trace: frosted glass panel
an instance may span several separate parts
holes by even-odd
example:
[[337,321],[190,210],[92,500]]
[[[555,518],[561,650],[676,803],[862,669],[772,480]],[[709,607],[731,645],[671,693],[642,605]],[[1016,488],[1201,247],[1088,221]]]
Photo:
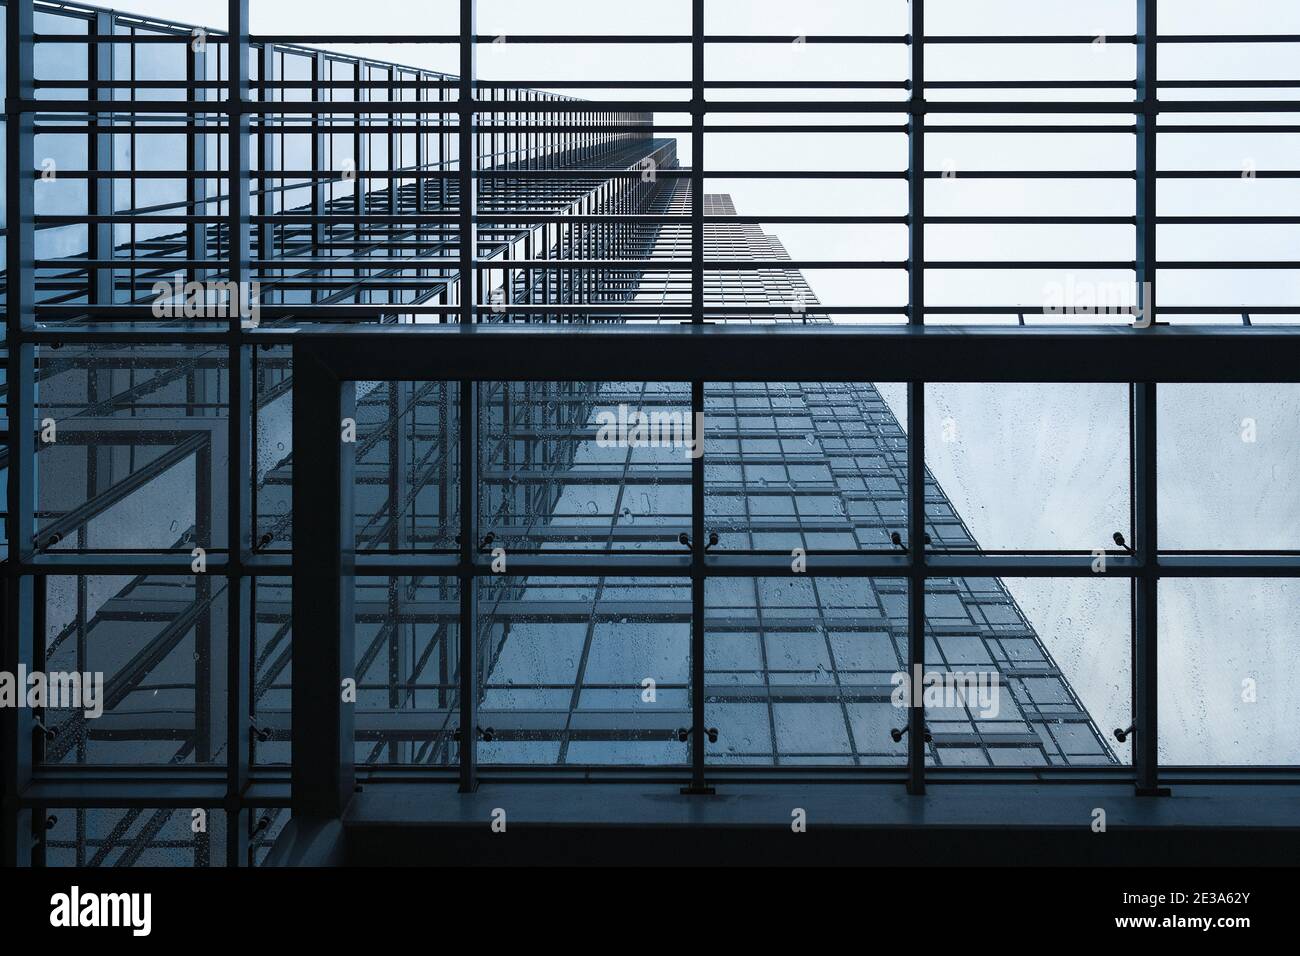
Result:
[[1161,581],[1159,591],[1160,762],[1181,765],[1295,766],[1300,763],[1300,683],[1296,678],[1296,661],[1300,643],[1300,624],[1295,613],[1300,606],[1300,580],[1195,579]]
[[983,550],[1090,550],[1114,547],[1112,535],[1129,529],[1129,454],[1128,387],[1120,384],[961,384],[929,384],[926,389],[926,463],[937,486],[927,493],[927,515],[935,548],[970,549],[976,541]]
[[1300,544],[1300,384],[1166,384],[1158,387],[1158,450],[1159,538],[1162,549],[1244,550],[1249,549],[1296,549]]

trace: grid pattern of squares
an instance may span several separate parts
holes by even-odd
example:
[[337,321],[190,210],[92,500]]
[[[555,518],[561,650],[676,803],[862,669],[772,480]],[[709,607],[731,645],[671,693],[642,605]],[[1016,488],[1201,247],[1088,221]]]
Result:
[[[968,321],[1034,324],[1051,311],[1033,296],[1045,273],[1086,275],[1136,288],[1133,304],[1151,306],[1155,279],[1171,293],[1161,319],[1251,325],[1293,321],[1291,261],[1207,245],[1205,227],[1242,240],[1300,222],[1288,205],[1296,171],[1266,160],[1241,169],[1233,151],[1262,155],[1293,107],[1282,80],[1171,75],[1158,81],[1166,112],[1156,117],[1154,2],[1137,2],[1138,32],[1047,37],[1046,47],[1097,55],[1073,82],[1041,77],[1042,64],[1009,81],[950,59],[951,49],[1032,48],[1042,35],[949,35],[915,5],[883,4],[877,32],[784,38],[703,34],[703,3],[684,42],[699,55],[690,76],[662,87],[695,96],[689,127],[658,121],[685,100],[629,100],[630,80],[591,90],[592,100],[247,37],[247,4],[231,3],[235,37],[83,6],[7,2],[10,170],[5,470],[16,471],[6,509],[6,662],[107,671],[103,722],[57,712],[3,715],[6,738],[35,741],[4,765],[8,788],[51,766],[168,768],[203,787],[215,822],[199,835],[176,808],[77,807],[34,850],[53,863],[254,862],[286,817],[242,801],[251,774],[291,759],[292,358],[289,335],[297,326],[410,323]],[[1094,766],[1121,763],[1017,604],[996,576],[889,575],[715,576],[695,595],[684,576],[479,576],[475,673],[461,673],[463,596],[455,576],[441,572],[356,579],[357,762],[450,769],[466,759],[457,720],[463,687],[481,697],[474,750],[485,765],[901,766],[918,758],[937,766]],[[684,527],[718,534],[715,554],[916,552],[909,527],[945,553],[979,552],[973,536],[923,466],[918,482],[904,429],[874,386],[844,382],[687,383],[475,382],[478,527],[514,552],[570,552],[594,567],[622,552],[670,553]],[[361,383],[357,398],[356,543],[361,553],[452,555],[462,546],[460,385],[429,381]],[[705,462],[595,443],[596,415],[622,405],[705,414]],[[890,702],[890,675],[913,664],[998,674],[1001,715],[986,720],[967,706],[927,708],[923,724]],[[159,282],[259,282],[260,330],[236,316],[157,312]],[[716,182],[767,178],[829,184],[832,211],[792,216],[742,208]],[[780,223],[881,230],[840,260],[787,252]],[[789,81],[745,79],[733,62],[751,48],[800,63]],[[1227,182],[1257,191],[1208,215],[1186,190]],[[871,49],[867,79],[825,80],[811,67]],[[818,301],[809,276],[855,273],[861,297]],[[1267,274],[1254,301],[1229,283],[1224,300],[1191,282]],[[1160,38],[1173,60],[1233,38],[1170,34]],[[860,137],[860,166],[810,146],[821,136]],[[832,130],[775,111],[790,96],[810,97]],[[1178,142],[1217,143],[1207,165],[1178,158]],[[491,39],[460,23],[462,64]],[[980,184],[1014,184],[1026,205],[1012,209]],[[1300,40],[1281,34],[1241,39],[1269,52]],[[36,445],[27,423],[56,422],[58,441]],[[1049,138],[1068,137],[1078,169],[1051,152]],[[1157,223],[1162,237],[1181,258],[1155,260]],[[1156,215],[1158,178],[1176,202]],[[1134,413],[1154,420],[1153,391]],[[5,817],[6,853],[21,822]],[[211,573],[191,573],[197,548]]]

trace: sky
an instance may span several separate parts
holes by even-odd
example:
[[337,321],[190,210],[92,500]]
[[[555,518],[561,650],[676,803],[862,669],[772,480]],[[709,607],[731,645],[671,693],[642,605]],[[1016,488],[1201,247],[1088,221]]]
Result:
[[[598,0],[479,0],[478,31],[502,40],[479,48],[480,77],[526,81],[544,89],[596,99],[634,95],[659,100],[686,99],[687,90],[569,89],[565,80],[690,80],[687,45],[510,44],[510,33],[684,34],[690,31],[690,0],[616,4]],[[1002,181],[963,179],[962,172],[997,168],[1131,170],[1136,160],[1133,136],[1101,129],[1089,134],[929,134],[927,166],[954,176],[928,184],[926,208],[932,214],[1133,214],[1133,190],[1126,180]],[[824,170],[880,172],[907,168],[907,139],[901,132],[801,133],[706,134],[707,166],[717,171]],[[900,44],[822,45],[719,44],[705,53],[708,80],[816,79],[901,81],[908,77],[908,49]],[[1132,45],[1105,42],[1078,46],[935,45],[926,50],[929,79],[982,78],[1132,80],[1135,67]],[[708,0],[705,29],[710,33],[809,36],[843,34],[902,35],[908,27],[906,0],[808,0]],[[930,33],[1066,33],[1102,37],[1134,33],[1133,0],[935,0],[926,6]],[[446,36],[458,30],[457,1],[253,0],[250,14],[253,33],[338,35],[423,33]],[[970,258],[972,248],[995,259],[1125,260],[1133,258],[1134,232],[1128,226],[1008,226],[934,225],[927,230],[927,257],[933,261]],[[900,215],[906,212],[906,188],[902,180],[774,180],[709,177],[708,191],[731,193],[740,212],[758,215],[788,212]],[[1120,288],[1131,298],[1131,279],[1123,270],[1048,270],[1018,273],[994,270],[931,270],[926,295],[932,305],[1041,305],[1053,290],[1092,282]],[[1161,137],[1159,160],[1163,169],[1275,170],[1292,168],[1300,149],[1298,133],[1183,135]],[[1163,270],[1160,300],[1166,304],[1300,305],[1300,270]],[[1216,182],[1211,197],[1200,180],[1171,180],[1161,185],[1161,214],[1190,215],[1214,210],[1249,215],[1300,214],[1300,180],[1248,179]],[[1160,75],[1170,80],[1227,77],[1292,78],[1298,45],[1169,44],[1160,51]],[[1188,260],[1296,257],[1300,227],[1164,225],[1159,235],[1162,258]],[[795,260],[898,261],[906,259],[906,229],[900,225],[782,225],[779,236]],[[1165,33],[1300,32],[1300,5],[1281,0],[1252,4],[1207,0],[1161,5],[1160,29]],[[809,280],[823,305],[902,306],[907,302],[904,270],[808,269]],[[341,52],[456,73],[455,45],[329,44]],[[226,6],[222,0],[134,0],[124,8],[178,20],[225,26]],[[1014,99],[1049,94],[1007,90],[933,91],[930,98]],[[711,90],[710,99],[798,98],[798,90]],[[821,90],[816,97],[902,99],[904,90]],[[903,123],[902,113],[830,116],[829,122]],[[828,119],[788,112],[761,119],[796,126]],[[1079,122],[1079,116],[1017,116],[1015,122]],[[1131,90],[1088,91],[1092,99],[1132,99]],[[1014,313],[992,318],[958,316],[945,321],[1017,322]],[[1161,95],[1216,97],[1219,91],[1167,90]],[[687,123],[685,114],[660,112],[662,126]],[[679,137],[678,156],[691,163],[689,137]],[[1007,122],[1010,116],[991,114],[961,122]],[[1263,113],[1249,121],[1283,123],[1288,117]],[[708,123],[737,122],[737,114],[717,113]],[[1118,120],[1099,115],[1084,120],[1102,127]],[[932,117],[932,127],[954,121],[952,115]]]
[[[985,548],[1091,548],[1108,546],[1111,530],[1127,530],[1127,394],[1115,385],[936,385],[927,388],[927,464]],[[1161,586],[1162,674],[1198,693],[1167,695],[1162,703],[1164,759],[1175,762],[1300,761],[1295,715],[1300,709],[1295,648],[1300,642],[1300,582],[1168,582]],[[1179,385],[1160,388],[1160,538],[1166,548],[1300,548],[1300,387]],[[963,179],[963,172],[994,168],[1131,170],[1135,160],[1133,136],[1103,129],[1110,120],[1098,116],[1089,134],[930,134],[927,164],[954,173],[927,186],[929,214],[1133,214],[1133,186],[1130,180],[1014,181]],[[614,4],[604,0],[480,0],[478,31],[505,39],[479,51],[482,78],[524,80],[561,93],[573,79],[689,79],[689,53],[684,46],[511,45],[509,33],[688,33],[690,0]],[[1126,596],[1099,582],[1042,579],[1007,583],[1105,731],[1122,723],[1127,706]],[[799,133],[711,134],[704,147],[712,170],[901,170],[907,166],[906,137],[898,133]],[[1103,38],[1134,32],[1132,0],[929,0],[927,14],[930,33],[1069,33]],[[1130,259],[1135,233],[1130,226],[929,226],[927,258]],[[457,29],[455,1],[252,0],[253,33],[452,33]],[[905,1],[708,0],[708,33],[804,35],[907,32]],[[927,52],[928,77],[1132,79],[1133,47],[1099,41],[1084,47],[933,46]],[[708,51],[709,79],[904,79],[908,68],[905,47],[790,45],[726,45]],[[742,214],[906,213],[903,183],[871,179],[830,181],[713,178],[708,191],[731,193]],[[1165,180],[1158,191],[1161,215],[1300,215],[1300,180]],[[1163,134],[1158,158],[1163,169],[1294,170],[1300,134]],[[932,271],[926,295],[930,304],[1040,304],[1054,282],[1077,290],[1092,282],[1126,282],[1126,274],[1059,269],[1036,273]],[[1300,305],[1299,270],[1161,271],[1162,304]],[[1158,234],[1161,259],[1209,260],[1298,257],[1300,226],[1165,226]],[[1293,45],[1193,44],[1161,47],[1160,75],[1168,78],[1293,78],[1300,54]],[[1160,6],[1162,33],[1300,33],[1300,3],[1184,0]],[[907,256],[904,226],[771,225],[794,259],[900,260]],[[907,300],[902,270],[807,270],[810,285],[826,305],[901,305]],[[335,50],[451,72],[457,68],[454,46],[336,44]],[[223,29],[223,0],[132,0],[120,9]],[[901,421],[905,419],[902,386],[879,385]],[[710,96],[779,98],[785,91],[731,90]],[[1261,680],[1256,703],[1241,700],[1241,681]],[[1244,122],[1295,122],[1287,113],[1240,117]],[[1166,98],[1241,94],[1169,89]],[[1091,98],[1131,99],[1131,90],[1089,92]],[[684,98],[682,89],[646,92],[659,101]],[[779,119],[797,127],[816,118],[793,112]],[[902,114],[872,114],[863,121],[901,122]],[[1021,97],[1020,91],[986,91],[979,98]],[[580,90],[584,97],[622,96],[620,91]],[[659,123],[682,123],[682,114],[660,113]],[[896,100],[901,90],[862,93]]]

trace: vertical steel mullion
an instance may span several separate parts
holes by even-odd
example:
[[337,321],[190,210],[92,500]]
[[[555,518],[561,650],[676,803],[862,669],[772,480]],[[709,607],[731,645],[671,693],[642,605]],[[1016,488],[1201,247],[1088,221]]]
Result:
[[[48,601],[48,575],[37,574],[32,577],[32,609],[31,632],[33,636],[31,666],[32,672],[46,672],[47,666],[46,642]],[[45,820],[47,811],[43,808],[34,808],[31,812],[32,817],[31,832],[34,838],[31,865],[37,869],[47,866],[47,840],[42,836],[41,821]],[[31,736],[31,760],[33,768],[42,766],[47,758],[47,741],[39,726],[34,726]],[[33,718],[48,727],[50,723],[49,706],[33,708]]]
[[[421,174],[426,171],[428,165],[426,137],[426,113],[420,112],[415,114],[414,129],[414,156],[413,160],[416,171]],[[420,174],[416,179],[416,199],[413,212],[417,215],[427,212],[426,179]],[[415,88],[414,99],[423,104],[429,100],[429,90],[423,83],[427,78],[427,74],[419,72],[414,75],[422,83]],[[415,234],[422,243],[425,237],[423,229],[425,223],[420,221],[420,230]]]
[[[89,47],[94,88],[94,99],[98,102],[112,102],[114,90],[104,84],[114,79],[113,54],[114,44],[110,42],[92,42]],[[87,152],[92,169],[100,173],[111,171],[114,165],[113,134],[109,132],[91,132]],[[114,211],[112,177],[101,176],[88,186],[87,197],[92,214],[110,216]],[[101,220],[92,225],[89,230],[90,258],[100,260],[111,259],[113,255],[113,223]],[[94,268],[89,302],[113,305],[113,268]],[[95,13],[92,28],[96,39],[112,40],[114,15],[106,10]],[[93,118],[92,131],[105,124],[97,113]],[[190,191],[196,188],[197,180],[189,180]],[[192,249],[190,258],[199,258]]]
[[[227,822],[226,864],[234,867],[247,858],[247,829],[242,801],[249,775],[250,684],[246,665],[251,659],[251,583],[244,570],[251,539],[251,438],[247,423],[252,420],[251,347],[245,343],[239,310],[232,301],[229,311],[229,395],[226,547],[229,557],[227,572],[227,804],[232,816]],[[250,114],[244,109],[250,97],[249,0],[230,0],[227,67],[229,127],[227,149],[228,171],[228,279],[235,284],[250,282]]]
[[[0,638],[0,669],[16,674],[18,663],[32,662],[34,649],[33,578],[13,567],[29,558],[33,547],[35,485],[34,346],[20,341],[21,334],[34,328],[35,296],[34,256],[35,244],[34,215],[35,158],[34,115],[21,105],[34,99],[34,0],[11,0],[8,6],[6,47],[8,96],[6,117],[8,242],[6,251],[7,281],[6,339],[8,345],[6,407],[9,426],[8,533],[9,558],[4,593],[4,631]],[[18,797],[32,779],[32,714],[28,708],[0,707],[0,866],[28,865],[31,861],[32,814],[18,805]]]
[[[1136,792],[1141,796],[1169,793],[1159,787],[1158,757],[1157,508],[1157,383],[1141,382],[1132,384],[1133,546],[1140,569],[1132,584],[1133,761]],[[1136,257],[1136,291],[1142,328],[1155,327],[1157,302],[1156,292],[1157,78],[1157,0],[1137,0],[1137,96],[1140,108],[1137,118],[1136,183],[1137,244]]]
[[[694,436],[700,453],[691,461],[691,599],[692,615],[691,638],[691,686],[692,720],[690,737],[691,783],[685,792],[703,794],[712,793],[705,780],[706,739],[705,716],[705,476],[703,450],[704,380],[693,380],[691,384],[692,428],[700,431]],[[692,122],[691,197],[691,323],[702,326],[705,300],[704,273],[704,184],[703,163],[704,141],[704,94],[705,34],[704,0],[692,0],[692,82],[691,115]]]
[[[207,77],[206,43],[199,49],[189,48],[186,55],[188,90],[189,98],[195,102],[208,99],[207,89],[197,84]],[[197,131],[200,115],[207,116],[196,112],[192,117],[196,129],[186,135],[187,168],[193,172],[205,171],[207,167],[204,134]],[[191,221],[186,228],[187,257],[193,260],[206,260],[208,256],[206,223]],[[206,208],[206,180],[191,176],[186,183],[186,209],[191,216],[201,215]],[[193,267],[188,270],[190,281],[202,282],[209,278],[208,270],[198,267]],[[112,59],[110,52],[106,64],[100,63],[98,67],[101,72],[107,69],[111,77]],[[105,246],[106,257],[111,256],[111,238]],[[100,137],[109,141],[109,161],[111,164],[111,137]],[[107,24],[111,36],[111,13]],[[112,44],[104,44],[111,51]],[[109,208],[111,212],[111,184]]]
[[[103,84],[114,79],[113,60],[113,44],[96,42],[114,36],[115,15],[107,10],[95,14],[93,29],[95,40],[90,46],[92,61],[90,72],[94,86],[93,98],[97,100],[111,100],[114,93]],[[76,583],[76,669],[82,671],[87,670],[87,621],[88,589],[86,576],[78,576]],[[113,169],[113,136],[111,132],[93,136],[86,153],[97,171]],[[114,213],[114,189],[112,178],[99,181],[89,187],[87,199],[93,203],[93,211],[102,215]],[[94,258],[111,258],[113,254],[113,224],[101,221],[92,227],[89,237]],[[97,269],[93,286],[87,290],[94,297],[87,301],[112,304],[115,292],[112,270]],[[99,451],[91,449],[87,453],[86,501],[99,493]],[[80,809],[76,812],[75,835],[77,865],[85,866],[86,814]],[[99,372],[89,368],[86,372],[87,397],[92,401],[98,400]],[[77,747],[76,762],[84,762],[86,755],[84,738]],[[79,529],[79,547],[85,546],[87,527]],[[97,114],[92,117],[94,128],[102,125],[101,117]],[[34,633],[44,633],[44,623],[37,625],[34,620]],[[34,855],[33,865],[47,865],[43,854],[39,862]],[[43,642],[36,642],[35,650],[43,650]],[[39,599],[44,600],[48,589],[44,587]]]
[[[217,762],[214,755],[219,752],[221,739],[225,734],[225,696],[221,683],[224,679],[224,661],[220,665],[212,658],[215,628],[226,634],[230,623],[213,606],[211,580],[206,574],[195,575],[193,601],[196,606],[204,609],[194,623],[194,761],[205,766]],[[205,443],[195,455],[195,493],[194,497],[195,521],[194,542],[201,547],[206,547],[210,532],[208,518],[214,511],[210,493],[210,443]],[[192,405],[204,399],[193,392],[187,399]],[[205,834],[201,839],[206,842],[210,838]]]
[[[705,780],[705,590],[706,578],[704,564],[705,533],[704,528],[704,460],[702,452],[692,459],[691,480],[692,515],[691,608],[692,612],[690,665],[691,671],[692,726],[690,736],[691,782],[687,792],[701,794],[712,793]],[[704,396],[704,382],[697,380],[691,383],[692,413],[692,428],[700,428],[700,434],[693,434],[701,451],[704,438],[702,431]]]
[[[370,168],[369,155],[369,134],[362,131],[367,128],[368,113],[356,112],[353,136],[353,156],[354,220],[352,242],[352,256],[357,257],[362,255],[366,208],[368,179],[366,175]],[[370,100],[364,83],[369,77],[368,61],[359,59],[355,65],[353,95],[357,103]],[[354,266],[351,277],[358,282],[358,301],[371,302],[371,297],[364,284],[365,270]]]
[[1132,385],[1134,550],[1140,569],[1132,584],[1132,613],[1133,759],[1136,791],[1140,795],[1158,795],[1169,792],[1160,790],[1158,781],[1157,606],[1156,398],[1158,386],[1153,381]]
[[477,582],[474,572],[474,556],[478,542],[477,501],[477,382],[463,379],[459,383],[459,506],[460,510],[459,617],[460,791],[468,793],[477,789],[477,759],[479,663],[477,640]]
[[[313,259],[324,256],[323,248],[327,238],[327,230],[323,219],[327,212],[329,191],[333,188],[326,176],[326,167],[332,161],[332,138],[325,123],[318,122],[312,135],[312,211],[313,219],[311,227],[312,237],[310,254]],[[330,76],[332,71],[324,51],[316,51],[312,61],[312,73],[315,84],[314,96],[322,99],[330,94],[320,84]],[[316,299],[318,293],[312,292],[312,301]]]
[[[924,704],[913,677],[925,668],[925,602],[926,580],[925,543],[924,381],[907,382],[908,424],[907,495],[907,544],[909,559],[908,594],[908,673],[912,681],[907,724],[908,792],[917,796],[925,793],[926,730]],[[909,324],[916,326],[924,325],[924,194],[925,181],[924,0],[911,0],[911,95],[909,125]]]
[[[284,188],[284,179],[275,179],[274,174],[277,163],[283,168],[284,154],[283,116],[276,124],[270,113],[263,113],[258,120],[258,174],[256,179],[259,193],[258,212],[264,217],[257,229],[257,251],[260,258],[267,260],[272,258],[275,246],[275,227],[269,219],[277,210],[283,212],[283,192],[276,192],[276,187]],[[257,85],[258,99],[268,103],[278,96],[274,86],[278,66],[275,48],[271,43],[259,44],[259,77]],[[285,95],[280,91],[278,97],[282,101]],[[279,148],[277,161],[277,136]],[[274,132],[278,125],[280,133]],[[250,171],[250,191],[252,181]]]
[[923,382],[909,382],[907,388],[908,420],[907,498],[908,518],[907,522],[909,567],[908,584],[908,673],[911,690],[907,724],[908,792],[917,796],[925,793],[926,725],[924,703],[915,676],[925,670],[926,626],[925,612],[926,576],[925,547],[925,487],[924,443],[925,387]]
[[[409,466],[403,423],[404,409],[408,407],[404,399],[408,400],[413,431],[417,417],[417,391],[410,382],[388,381],[384,386],[387,392],[388,443],[388,534],[384,546],[395,552],[408,550],[411,539],[403,530],[402,502],[406,500],[406,477]],[[415,659],[414,648],[409,658],[405,651],[405,636],[407,629],[404,613],[407,602],[406,579],[400,575],[390,575],[388,582],[388,707],[396,712],[402,705],[402,676]],[[397,740],[388,740],[387,747],[389,763],[401,763],[403,744]]]
[[[459,562],[460,614],[459,620],[460,792],[473,792],[477,787],[477,714],[478,676],[476,582],[474,574],[474,559],[477,548],[477,384],[469,379],[459,381],[459,456],[460,558]],[[478,166],[478,145],[475,138],[476,0],[460,0],[459,44],[460,66],[458,113],[460,323],[462,332],[470,333],[475,320],[477,243],[475,218],[477,204],[475,171]]]
[[[401,168],[398,157],[401,138],[397,130],[401,125],[404,129],[407,113],[389,113],[387,119],[387,167],[390,177],[388,181],[388,214],[396,216],[399,211],[399,192],[405,181],[395,175]],[[390,66],[387,71],[388,80],[387,97],[390,102],[398,102],[404,98],[404,90],[392,84],[400,81],[399,71],[394,67]],[[396,231],[395,225],[386,228]]]

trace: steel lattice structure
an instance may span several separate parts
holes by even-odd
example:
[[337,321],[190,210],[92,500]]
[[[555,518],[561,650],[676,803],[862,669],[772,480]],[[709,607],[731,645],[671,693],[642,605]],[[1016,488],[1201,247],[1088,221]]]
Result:
[[[1161,324],[1053,324],[1049,309],[1016,303],[927,304],[926,274],[1002,269],[1123,270],[1152,314],[1158,279],[1179,270],[1290,269],[1290,260],[1203,262],[1157,259],[1157,224],[1294,225],[1300,217],[1170,216],[1156,209],[1158,179],[1240,177],[1239,171],[1161,169],[1155,146],[1171,129],[1215,135],[1292,129],[1257,116],[1300,112],[1285,83],[1240,77],[1195,100],[1208,81],[1157,80],[1157,49],[1232,38],[1156,35],[1156,0],[1134,0],[1136,32],[1104,39],[1134,52],[1132,81],[926,80],[926,50],[957,44],[1092,44],[1094,36],[962,36],[926,28],[924,3],[912,0],[905,33],[796,37],[813,47],[855,44],[906,51],[905,77],[832,83],[706,79],[706,48],[791,39],[706,31],[704,0],[694,0],[687,36],[510,36],[509,43],[648,43],[689,47],[690,78],[653,84],[590,79],[587,99],[479,77],[474,0],[442,36],[367,36],[374,43],[456,44],[455,75],[327,51],[328,36],[254,36],[246,0],[231,0],[226,33],[65,3],[7,2],[6,571],[4,666],[107,671],[105,715],[2,710],[5,863],[258,862],[288,817],[339,816],[358,777],[475,787],[480,779],[654,776],[699,792],[728,779],[883,779],[923,795],[927,783],[986,770],[1030,780],[1121,779],[1150,794],[1182,772],[1245,780],[1258,770],[1160,767],[1156,590],[1160,578],[1296,578],[1298,552],[1169,553],[1157,545],[1157,384],[1164,382],[1300,382],[1294,304],[1160,306]],[[1001,578],[1092,578],[1092,552],[1002,553],[981,548],[925,464],[926,382],[1120,382],[1130,386],[1132,523],[1109,565],[1131,602],[1131,750],[1096,723]],[[926,214],[927,188],[945,174],[925,153],[933,135],[1098,132],[1132,138],[1136,168],[975,170],[972,179],[1113,181],[1133,190],[1132,215]],[[895,183],[907,210],[779,214],[741,208],[715,182],[760,174],[709,164],[710,136],[824,131],[899,138],[907,168],[767,169],[768,178]],[[937,259],[926,244],[926,226],[1042,224],[1131,227],[1132,253],[1105,260]],[[893,707],[890,676],[914,668],[995,672],[1003,683],[1001,716],[985,721],[966,708]],[[907,238],[896,259],[792,259],[781,225],[896,226]],[[600,445],[597,421],[622,406],[704,420],[704,453]],[[258,315],[158,313],[171,284],[257,283]],[[904,302],[820,303],[811,274],[839,269],[903,280]],[[940,326],[954,316],[1011,317],[1008,328]],[[906,383],[906,409],[891,410],[874,382]],[[197,837],[189,828],[191,807],[209,808],[219,822]],[[349,677],[358,685],[354,709],[333,690]],[[656,679],[656,707],[641,707],[644,678]],[[338,442],[340,419],[354,421],[356,442]]]

